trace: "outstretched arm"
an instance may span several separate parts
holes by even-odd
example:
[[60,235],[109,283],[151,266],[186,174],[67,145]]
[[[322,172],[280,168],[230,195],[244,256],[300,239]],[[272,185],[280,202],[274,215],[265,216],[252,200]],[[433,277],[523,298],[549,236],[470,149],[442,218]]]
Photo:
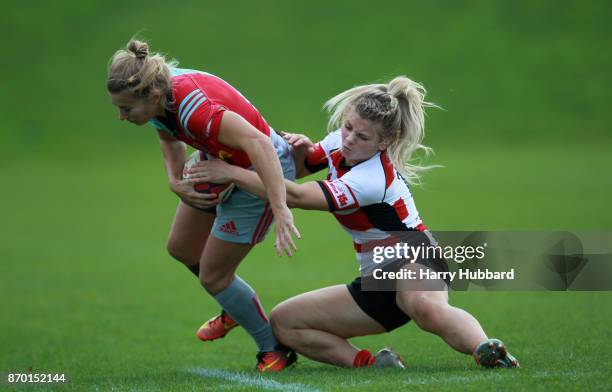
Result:
[[[253,194],[262,199],[267,200],[267,196],[266,189],[263,183],[256,173],[239,167],[228,164],[223,161],[214,159],[202,162],[192,169],[190,179],[194,184],[203,182],[224,183],[233,182],[239,187]],[[301,184],[295,183],[285,179],[286,196],[286,200],[289,207],[313,210],[329,211],[329,204],[319,184],[315,181],[311,181]]]

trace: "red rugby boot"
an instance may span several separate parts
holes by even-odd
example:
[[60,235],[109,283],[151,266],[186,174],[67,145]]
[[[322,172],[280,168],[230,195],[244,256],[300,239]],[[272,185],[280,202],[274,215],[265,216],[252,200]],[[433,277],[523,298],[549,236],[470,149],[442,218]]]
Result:
[[197,330],[196,334],[199,339],[203,341],[211,341],[222,338],[230,331],[239,325],[223,310],[220,315],[212,318],[205,323]]
[[256,370],[260,372],[278,372],[286,368],[291,366],[297,362],[297,354],[292,350],[282,347],[277,347],[277,350],[268,352],[261,352],[257,354],[257,361]]

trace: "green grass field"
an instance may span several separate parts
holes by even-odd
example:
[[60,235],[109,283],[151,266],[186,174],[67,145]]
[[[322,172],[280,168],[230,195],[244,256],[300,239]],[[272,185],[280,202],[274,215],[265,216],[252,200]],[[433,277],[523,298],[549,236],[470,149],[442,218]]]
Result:
[[[116,150],[113,164],[100,160],[88,160],[86,152],[76,153],[70,160],[54,161],[52,156],[45,160],[44,174],[37,174],[40,161],[31,160],[3,168],[2,176],[17,189],[32,190],[6,194],[4,216],[11,233],[0,240],[6,261],[1,264],[3,312],[0,341],[3,352],[0,368],[6,371],[54,371],[67,373],[71,381],[66,387],[81,390],[217,390],[287,389],[292,390],[376,390],[402,388],[429,390],[500,388],[505,389],[606,389],[610,381],[610,329],[612,297],[609,293],[547,292],[519,293],[453,293],[451,301],[476,315],[491,335],[504,339],[523,364],[517,371],[487,371],[476,367],[471,358],[453,352],[441,340],[410,325],[386,335],[356,339],[357,344],[374,350],[390,344],[404,356],[410,367],[406,372],[354,371],[329,367],[301,358],[298,367],[283,374],[260,377],[251,370],[255,363],[255,346],[243,331],[234,332],[222,341],[205,344],[194,338],[194,330],[218,309],[187,270],[164,253],[165,237],[176,200],[167,191],[156,150],[148,154],[131,154],[126,150]],[[348,237],[328,214],[295,212],[303,236],[299,252],[293,259],[275,257],[270,239],[254,251],[238,271],[257,289],[267,309],[285,298],[317,287],[349,281],[357,272]],[[452,213],[459,205],[466,210],[477,210],[481,204],[496,205],[496,215],[470,218],[474,226],[521,228],[525,220],[531,228],[562,226],[563,221],[543,224],[553,213],[548,189],[538,187],[538,175],[522,178],[533,190],[523,199],[508,200],[498,174],[478,176],[481,182],[491,184],[484,193],[478,186],[462,187],[451,178],[455,168],[450,154],[446,168],[432,173],[425,189],[415,191],[423,215],[433,227],[443,229],[467,227],[464,214]],[[565,220],[569,227],[601,228],[609,223],[588,205],[602,202],[595,199],[579,212],[583,220]],[[581,185],[582,170],[566,168],[566,180]],[[584,152],[584,166],[594,166],[601,157]],[[522,216],[501,213],[505,207],[522,206]],[[498,166],[490,166],[490,173],[505,173],[503,159]],[[457,189],[451,200],[443,194],[448,184]],[[485,158],[503,155],[503,151],[488,149]],[[579,202],[579,196],[564,195],[565,202]],[[564,165],[550,153],[551,164]],[[604,191],[611,194],[609,182]]]
[[[162,4],[89,1],[57,4],[6,4],[0,23],[7,39],[2,96],[7,115],[0,126],[0,230],[0,372],[66,373],[70,383],[63,385],[14,386],[1,389],[133,391],[252,390],[328,391],[463,390],[610,390],[612,361],[612,292],[452,292],[450,302],[475,314],[489,335],[503,339],[523,367],[511,371],[479,369],[471,358],[455,353],[438,338],[410,324],[390,334],[356,339],[355,344],[372,350],[391,345],[408,361],[404,372],[339,369],[300,358],[297,368],[277,375],[258,375],[254,371],[256,348],[244,331],[237,330],[221,341],[205,344],[195,338],[196,327],[220,310],[189,272],[165,253],[165,241],[176,203],[167,186],[154,131],[121,123],[104,90],[105,65],[112,53],[137,31],[152,40],[153,48],[179,58],[184,66],[215,72],[239,88],[277,129],[304,131],[314,138],[322,136],[326,116],[318,108],[332,95],[354,85],[407,74],[427,85],[431,99],[445,108],[429,113],[427,142],[437,153],[429,162],[444,165],[426,175],[423,187],[412,189],[421,215],[432,230],[612,230],[612,185],[611,78],[612,7],[606,1],[576,2],[388,2],[375,7],[369,2],[185,2],[169,26],[167,5]],[[290,296],[327,285],[349,282],[358,273],[350,239],[327,212],[294,212],[303,237],[295,258],[276,258],[270,238],[251,253],[238,271],[257,291],[267,310]]]

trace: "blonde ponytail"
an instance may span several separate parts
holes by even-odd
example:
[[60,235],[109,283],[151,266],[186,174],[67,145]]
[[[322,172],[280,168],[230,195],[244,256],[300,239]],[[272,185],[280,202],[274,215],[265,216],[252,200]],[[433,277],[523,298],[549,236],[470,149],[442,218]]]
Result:
[[412,162],[414,155],[421,150],[425,157],[431,154],[433,150],[422,143],[425,135],[425,109],[429,107],[438,107],[434,104],[425,101],[426,91],[422,85],[404,76],[400,76],[393,79],[388,86],[388,92],[398,100],[398,109],[396,115],[400,118],[399,134],[392,140],[387,149],[390,158],[396,168],[409,183],[420,183],[420,174],[436,166],[423,166]]

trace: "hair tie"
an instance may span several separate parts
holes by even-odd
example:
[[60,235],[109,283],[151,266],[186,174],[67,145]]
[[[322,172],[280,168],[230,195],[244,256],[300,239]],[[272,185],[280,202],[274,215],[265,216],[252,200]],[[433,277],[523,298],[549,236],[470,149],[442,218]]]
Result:
[[140,48],[133,52],[136,58],[138,59],[142,59],[146,58],[148,54],[148,50],[145,48]]

